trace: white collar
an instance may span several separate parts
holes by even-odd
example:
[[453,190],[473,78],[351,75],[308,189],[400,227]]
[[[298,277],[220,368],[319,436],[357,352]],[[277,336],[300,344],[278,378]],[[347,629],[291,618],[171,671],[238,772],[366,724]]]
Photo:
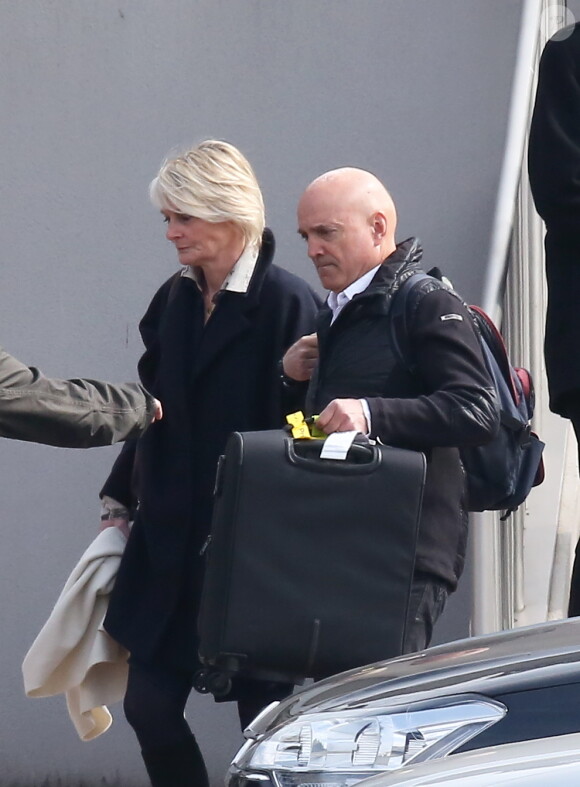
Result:
[[330,292],[327,298],[327,303],[333,314],[333,322],[342,309],[355,295],[360,293],[367,289],[381,265],[381,263],[364,274],[358,279],[352,283],[340,293]]
[[[226,290],[243,294],[247,292],[257,261],[259,253],[259,248],[253,245],[245,247],[241,255],[231,270],[226,277],[220,289],[222,291]],[[200,274],[194,266],[185,266],[181,273],[182,276],[193,279],[200,288]]]

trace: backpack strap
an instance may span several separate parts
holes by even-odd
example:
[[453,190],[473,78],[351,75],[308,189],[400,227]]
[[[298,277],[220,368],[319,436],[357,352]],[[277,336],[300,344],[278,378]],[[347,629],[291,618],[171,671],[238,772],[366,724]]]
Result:
[[[517,406],[520,400],[520,393],[513,377],[507,350],[503,337],[491,319],[481,307],[472,304],[468,308],[474,319],[477,329],[484,341],[491,351],[509,388],[512,397]],[[531,386],[531,377],[528,384]]]
[[[446,289],[455,294],[464,305],[471,317],[474,329],[478,337],[486,366],[497,388],[503,380],[516,407],[523,397],[518,388],[518,381],[525,382],[533,400],[533,388],[531,378],[527,370],[514,370],[517,382],[514,378],[503,338],[491,319],[479,306],[467,306],[451,287],[431,274],[438,269],[434,269],[427,274],[423,273],[414,274],[404,281],[394,296],[391,323],[394,349],[399,361],[412,373],[416,373],[416,366],[412,361],[413,354],[410,345],[409,325],[415,310],[424,293],[419,286],[428,279],[436,285],[431,289]],[[502,422],[511,429],[519,430],[522,422],[512,417],[502,408],[501,414]],[[493,360],[497,365],[500,375],[494,372]],[[522,393],[527,390],[522,384]]]
[[411,373],[416,373],[416,364],[413,363],[410,342],[409,326],[419,302],[424,295],[421,285],[427,281],[432,282],[432,289],[448,289],[447,285],[438,278],[422,271],[413,274],[404,280],[394,294],[390,308],[390,316],[391,338],[395,354],[400,363]]

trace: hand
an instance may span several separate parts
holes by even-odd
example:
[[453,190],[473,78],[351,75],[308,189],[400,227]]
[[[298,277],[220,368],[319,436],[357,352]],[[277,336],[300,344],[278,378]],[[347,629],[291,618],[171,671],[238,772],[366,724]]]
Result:
[[104,497],[101,509],[101,516],[99,532],[109,527],[117,527],[128,539],[130,531],[130,511],[112,498]]
[[154,398],[154,411],[153,416],[151,422],[153,422],[161,420],[163,416],[163,410],[162,405],[160,401]]
[[316,426],[323,430],[327,435],[336,432],[355,431],[367,434],[369,429],[360,399],[334,399],[327,406],[320,414],[316,422]]
[[291,379],[298,381],[304,381],[309,380],[318,360],[318,340],[316,332],[302,337],[289,348],[283,358],[282,363],[284,374]]
[[109,527],[116,527],[122,532],[126,539],[128,539],[130,532],[130,527],[128,518],[117,517],[106,520],[101,520],[101,524],[99,530],[99,532]]

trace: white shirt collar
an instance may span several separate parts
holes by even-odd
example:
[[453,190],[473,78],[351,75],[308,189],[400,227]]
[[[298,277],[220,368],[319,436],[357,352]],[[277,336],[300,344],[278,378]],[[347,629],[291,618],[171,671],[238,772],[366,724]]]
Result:
[[346,304],[351,301],[354,296],[366,290],[380,266],[379,264],[367,272],[362,276],[339,293],[330,292],[327,298],[327,303],[332,312],[332,319],[331,323],[333,323]]
[[[245,247],[241,255],[225,279],[220,290],[226,290],[244,294],[248,289],[257,261],[259,253],[259,249],[254,245]],[[200,287],[199,275],[196,268],[192,266],[185,266],[181,273],[182,276],[192,278]]]

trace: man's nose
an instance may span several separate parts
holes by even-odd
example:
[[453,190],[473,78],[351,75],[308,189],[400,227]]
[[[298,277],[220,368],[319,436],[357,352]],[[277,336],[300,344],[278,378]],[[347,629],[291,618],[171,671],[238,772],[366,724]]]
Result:
[[313,260],[321,253],[321,245],[319,239],[313,238],[308,238],[307,251],[308,256]]

